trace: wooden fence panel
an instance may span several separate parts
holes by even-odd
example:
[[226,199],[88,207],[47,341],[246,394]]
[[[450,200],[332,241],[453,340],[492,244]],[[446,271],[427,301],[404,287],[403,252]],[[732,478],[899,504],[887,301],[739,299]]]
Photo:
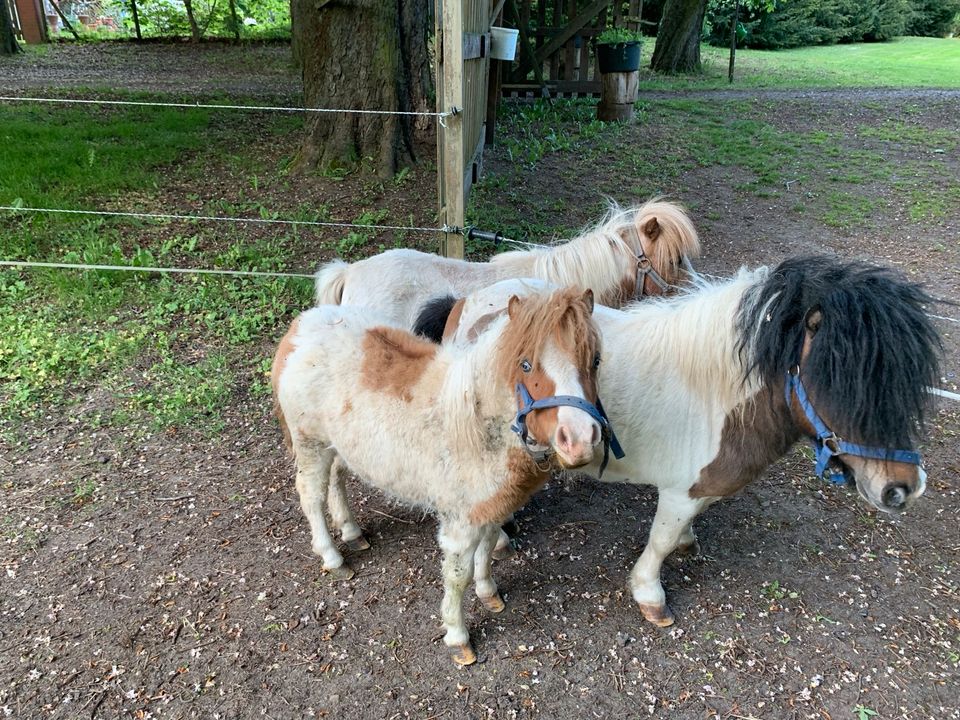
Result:
[[[438,129],[438,168],[439,220],[446,226],[463,228],[466,203],[471,187],[481,174],[487,106],[490,36],[493,9],[491,0],[438,0],[437,22],[438,52],[437,94],[439,111],[456,113],[446,117]],[[441,251],[445,256],[462,258],[464,254],[464,238],[459,232],[444,234]]]
[[607,27],[623,27],[636,31],[641,25],[642,0],[515,0],[518,4],[516,15],[506,17],[513,24],[520,23],[529,35],[534,58],[522,48],[518,53],[518,62],[512,70],[506,70],[501,89],[505,95],[538,96],[546,90],[552,95],[599,95],[601,86],[592,45],[595,37]]

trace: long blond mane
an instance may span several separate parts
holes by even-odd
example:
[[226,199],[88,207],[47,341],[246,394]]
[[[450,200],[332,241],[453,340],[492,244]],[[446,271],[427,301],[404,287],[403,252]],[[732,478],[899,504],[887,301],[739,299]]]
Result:
[[[524,269],[527,274],[557,285],[594,289],[600,304],[617,307],[630,300],[636,292],[637,256],[643,250],[657,271],[670,284],[677,284],[683,276],[683,258],[699,257],[700,247],[697,232],[683,208],[676,204],[656,198],[639,206],[624,208],[612,201],[604,218],[571,240],[530,250],[504,253],[491,259],[493,264]],[[656,219],[659,230],[658,237],[645,248],[641,244],[644,228],[651,219]]]

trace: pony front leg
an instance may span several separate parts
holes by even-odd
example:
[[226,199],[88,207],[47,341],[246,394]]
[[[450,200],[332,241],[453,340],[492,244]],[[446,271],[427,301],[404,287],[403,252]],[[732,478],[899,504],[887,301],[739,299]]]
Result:
[[312,445],[295,445],[294,450],[297,465],[296,484],[302,510],[311,527],[313,552],[323,558],[323,568],[329,572],[334,579],[350,579],[354,574],[352,569],[344,563],[343,557],[337,549],[328,530],[325,513],[331,465],[334,457],[334,451],[328,447],[320,447]]
[[501,529],[495,524],[485,526],[482,538],[475,553],[474,564],[475,562],[474,577],[476,594],[486,609],[493,613],[499,613],[504,610],[505,604],[492,577],[491,569],[494,550],[502,533]]
[[340,457],[336,455],[333,461],[330,472],[330,483],[328,493],[328,505],[333,524],[340,529],[342,539],[352,551],[362,551],[370,548],[369,542],[365,539],[348,503],[345,485],[345,476],[348,470]]
[[474,554],[483,536],[483,528],[478,528],[464,521],[452,522],[441,520],[438,538],[443,554],[443,566],[444,593],[441,608],[441,612],[445,631],[444,642],[450,650],[454,662],[461,666],[473,664],[477,659],[469,641],[469,635],[464,618],[462,604],[464,592],[474,573]]
[[710,503],[706,500],[690,498],[686,490],[681,491],[660,489],[657,508],[646,547],[631,572],[629,584],[633,596],[645,618],[656,625],[663,627],[673,624],[675,618],[666,603],[665,593],[660,580],[661,567],[665,558],[692,534],[691,521]]

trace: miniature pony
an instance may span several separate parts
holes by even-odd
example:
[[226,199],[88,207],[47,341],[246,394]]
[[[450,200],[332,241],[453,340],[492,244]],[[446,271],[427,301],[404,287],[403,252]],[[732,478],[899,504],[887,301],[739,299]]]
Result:
[[[591,461],[606,424],[594,408],[600,336],[592,320],[592,292],[568,289],[506,300],[506,311],[470,344],[439,347],[402,330],[384,325],[381,318],[357,308],[326,306],[310,309],[296,318],[276,351],[272,373],[277,415],[297,466],[296,484],[302,508],[311,526],[313,551],[323,558],[323,568],[336,578],[349,579],[353,574],[331,539],[325,516],[331,467],[335,455],[368,482],[407,503],[436,511],[439,521],[438,539],[443,553],[445,643],[461,666],[476,661],[461,609],[463,590],[473,577],[478,595],[492,613],[505,607],[490,573],[490,556],[501,522],[543,485],[552,467],[577,467]],[[336,524],[354,539],[361,534],[341,494],[332,494],[330,511]],[[519,426],[510,432],[511,419]]]
[[617,307],[640,296],[665,294],[683,280],[690,269],[689,258],[698,256],[700,251],[697,233],[690,219],[678,204],[653,199],[638,207],[625,209],[613,204],[604,220],[578,237],[561,244],[495,255],[489,262],[481,263],[452,259],[408,249],[396,249],[350,264],[337,260],[323,266],[316,274],[316,303],[376,308],[394,325],[411,328],[419,308],[429,299],[447,293],[463,295],[506,278],[537,277],[559,286],[574,286],[595,291],[598,304]]
[[[646,619],[663,627],[675,622],[660,581],[661,563],[674,550],[697,553],[699,549],[692,527],[692,520],[713,502],[733,494],[758,477],[799,439],[806,437],[815,445],[817,475],[827,471],[834,482],[854,482],[861,496],[882,511],[900,513],[924,492],[926,476],[914,447],[924,414],[928,386],[937,384],[941,341],[922,307],[931,300],[922,289],[879,267],[816,256],[788,259],[772,270],[744,271],[728,282],[705,282],[680,297],[636,304],[622,311],[598,307],[595,314],[606,352],[599,379],[606,409],[627,455],[623,461],[612,460],[602,480],[654,485],[659,489],[658,505],[646,547],[631,572],[629,586]],[[505,281],[456,303],[449,297],[426,312],[436,341],[442,331],[446,343],[460,343],[503,308],[503,297],[537,289],[541,281]],[[450,310],[446,330],[436,323],[439,304]],[[597,475],[597,462],[584,471]]]

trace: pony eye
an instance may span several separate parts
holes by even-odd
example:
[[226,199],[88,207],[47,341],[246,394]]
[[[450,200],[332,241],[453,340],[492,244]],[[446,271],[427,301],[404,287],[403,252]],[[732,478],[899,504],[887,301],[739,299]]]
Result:
[[520,364],[521,369],[525,373],[529,373],[532,369],[532,365],[528,360],[524,359]]
[[601,356],[599,352],[597,352],[594,357],[593,364],[593,368],[595,369],[599,368],[601,360]]

